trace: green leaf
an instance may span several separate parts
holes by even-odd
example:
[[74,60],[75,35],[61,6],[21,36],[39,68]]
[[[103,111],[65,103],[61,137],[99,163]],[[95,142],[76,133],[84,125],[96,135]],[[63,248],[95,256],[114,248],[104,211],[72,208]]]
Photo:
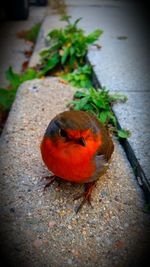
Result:
[[130,137],[131,135],[130,131],[121,129],[122,130],[119,130],[117,131],[118,137],[122,138],[126,138],[125,139]]
[[81,80],[80,83],[80,87],[82,88],[86,88],[87,82],[86,84],[86,80]]
[[76,56],[79,57],[84,57],[85,56],[87,52],[87,48],[86,45],[83,47],[80,46],[80,44],[77,48],[76,46]]
[[74,95],[75,98],[81,98],[85,96],[85,93],[80,91],[76,91],[76,93]]
[[98,98],[94,98],[92,99],[94,104],[99,108],[102,109],[107,109],[108,107],[107,103],[105,103],[105,100],[103,98],[99,97]]
[[81,70],[81,72],[84,72],[82,73],[87,74],[91,75],[92,71],[92,67],[89,65],[87,64],[80,68]]
[[100,111],[100,115],[99,118],[101,122],[105,124],[106,122],[108,124],[109,122],[113,123],[111,124],[116,127],[116,122],[117,124],[116,119],[116,118],[112,111],[102,111],[101,113]]
[[128,100],[127,96],[126,96],[122,94],[117,93],[110,96],[110,101],[113,102],[119,102],[117,101],[121,102],[119,101],[124,102]]
[[96,30],[88,35],[86,38],[86,42],[87,44],[91,44],[95,42],[100,36],[101,34],[102,36],[103,30],[99,29]]
[[116,128],[117,125],[117,121],[115,115],[113,114],[114,113],[110,111],[108,116],[114,127],[115,126]]
[[76,19],[73,26],[76,27],[79,22],[82,18],[81,16],[80,18]]
[[12,67],[9,67],[7,71],[6,72],[6,77],[8,81],[9,81],[12,86],[17,87],[20,85],[20,78],[18,74],[13,72]]
[[73,72],[72,75],[72,80],[76,81],[80,81],[80,77],[78,73]]
[[71,81],[72,79],[72,73],[69,73],[61,76],[64,80]]
[[88,103],[84,105],[83,109],[84,111],[88,111],[92,113],[93,114],[95,114],[95,110],[91,104],[91,103],[88,102]]
[[[51,54],[51,52],[55,50],[55,46],[54,46],[51,48],[45,49],[41,51],[40,51],[39,55],[43,58],[47,58],[45,57],[49,58]],[[56,48],[56,50],[57,50],[57,49]]]
[[73,54],[71,57],[70,55],[69,63],[70,67],[72,67],[76,61],[76,58]]
[[48,57],[50,52],[50,49],[45,49],[43,50],[38,54],[42,57]]
[[31,68],[28,68],[21,76],[20,78],[21,82],[28,81],[26,80],[31,80],[37,78],[37,74],[35,70]]
[[49,34],[48,32],[48,35],[49,37],[53,39],[58,38],[59,38],[61,34],[61,30],[57,29],[52,30]]
[[108,111],[102,111],[99,116],[100,121],[104,124],[106,123],[108,116]]
[[80,88],[88,88],[92,87],[92,80],[91,82],[92,71],[91,66],[90,66],[86,64],[85,66],[81,67],[80,67],[72,72],[68,74],[63,76],[64,78],[65,79],[69,81],[72,85],[77,87]]
[[14,98],[15,98],[16,90],[11,90],[13,89],[8,90],[6,89],[0,88],[0,106],[4,108],[5,110],[9,110],[13,102]]
[[74,109],[77,110],[83,110],[84,106],[88,103],[89,97],[87,96],[81,99],[76,101],[73,101],[70,103],[74,105]]
[[38,36],[40,29],[41,25],[41,21],[40,23],[36,23],[36,24],[32,26],[34,27],[32,27],[28,30],[26,32],[25,39],[30,41],[35,42]]
[[54,54],[48,61],[46,65],[37,75],[37,77],[40,77],[45,75],[48,71],[52,69],[58,64],[59,60],[59,54]]
[[70,51],[70,49],[71,48],[67,47],[63,50],[63,54],[61,58],[61,64],[62,62],[63,66],[66,61]]
[[63,21],[70,22],[70,20],[71,16],[65,14],[63,15],[62,16],[60,20]]
[[73,47],[74,46],[70,47],[70,55],[73,56],[75,52],[75,48]]

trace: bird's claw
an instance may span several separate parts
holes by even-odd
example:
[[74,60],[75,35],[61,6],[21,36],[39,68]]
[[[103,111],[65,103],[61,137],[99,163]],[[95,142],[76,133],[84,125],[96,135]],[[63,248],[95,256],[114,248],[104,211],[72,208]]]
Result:
[[48,181],[46,185],[44,187],[44,193],[48,187],[53,183],[56,178],[56,176],[54,175],[50,176],[51,177],[47,176],[42,178],[42,179],[46,179]]
[[93,208],[92,204],[91,203],[91,194],[93,190],[96,185],[96,182],[95,181],[87,184],[85,184],[85,192],[82,193],[74,197],[74,200],[76,200],[82,197],[83,197],[83,199],[81,203],[75,208],[76,213],[80,212],[79,211],[85,203],[85,202],[89,202],[87,203]]

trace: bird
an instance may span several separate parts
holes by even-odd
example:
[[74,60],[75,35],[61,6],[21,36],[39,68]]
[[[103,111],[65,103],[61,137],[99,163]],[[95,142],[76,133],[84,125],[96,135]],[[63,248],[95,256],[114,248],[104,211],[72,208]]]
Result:
[[49,171],[54,174],[48,178],[48,182],[45,187],[47,187],[58,177],[64,180],[75,183],[81,183],[85,185],[85,191],[73,199],[78,199],[83,196],[83,200],[76,210],[77,213],[86,201],[91,205],[91,194],[95,186],[97,181],[106,171],[108,167],[111,156],[114,150],[114,146],[112,138],[104,125],[100,122],[96,116],[88,112],[79,110],[68,110],[56,115],[50,122],[45,132],[40,146],[42,159]]

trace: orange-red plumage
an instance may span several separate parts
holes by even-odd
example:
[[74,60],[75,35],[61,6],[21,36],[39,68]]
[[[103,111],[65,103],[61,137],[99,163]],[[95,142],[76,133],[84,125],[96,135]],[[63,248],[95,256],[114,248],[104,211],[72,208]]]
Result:
[[66,111],[56,116],[49,124],[46,131],[41,144],[41,151],[42,157],[44,162],[48,168],[54,175],[59,177],[65,180],[78,183],[89,183],[95,181],[105,172],[107,168],[108,162],[113,152],[114,147],[112,140],[104,126],[98,121],[96,117],[86,112],[82,111]]
[[[91,135],[88,139],[85,147],[75,143],[73,142],[75,141],[63,142],[60,140],[57,144],[53,145],[53,141],[51,140],[47,137],[44,138],[41,146],[41,150],[43,158],[44,161],[49,170],[53,172],[55,175],[60,177],[66,180],[74,182],[87,182],[90,176],[91,177],[94,172],[96,167],[93,158],[93,156],[98,148],[100,144],[100,136],[98,139],[98,137],[94,140]],[[77,136],[79,136],[78,133]]]

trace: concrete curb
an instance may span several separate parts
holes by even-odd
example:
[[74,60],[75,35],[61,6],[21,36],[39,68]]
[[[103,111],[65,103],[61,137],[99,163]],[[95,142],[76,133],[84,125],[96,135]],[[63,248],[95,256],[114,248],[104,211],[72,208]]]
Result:
[[78,215],[74,210],[80,200],[73,202],[73,196],[82,191],[82,185],[75,185],[62,181],[59,186],[56,181],[44,195],[43,193],[44,181],[40,183],[41,177],[49,175],[49,174],[41,159],[39,146],[46,127],[51,119],[58,113],[64,110],[67,103],[71,100],[74,93],[74,89],[68,85],[65,85],[55,78],[47,78],[42,80],[33,80],[22,84],[18,91],[16,99],[11,110],[5,127],[0,140],[0,160],[1,162],[0,179],[1,208],[0,206],[1,224],[0,232],[1,236],[0,245],[2,253],[10,266],[37,267],[49,266],[58,267],[66,266],[87,267],[95,267],[100,266],[105,267],[120,266],[124,267],[133,266],[142,266],[149,240],[149,216],[143,212],[143,206],[144,202],[142,194],[134,178],[133,172],[119,143],[114,139],[115,149],[108,172],[98,181],[97,186],[93,194],[93,209],[86,204]]

